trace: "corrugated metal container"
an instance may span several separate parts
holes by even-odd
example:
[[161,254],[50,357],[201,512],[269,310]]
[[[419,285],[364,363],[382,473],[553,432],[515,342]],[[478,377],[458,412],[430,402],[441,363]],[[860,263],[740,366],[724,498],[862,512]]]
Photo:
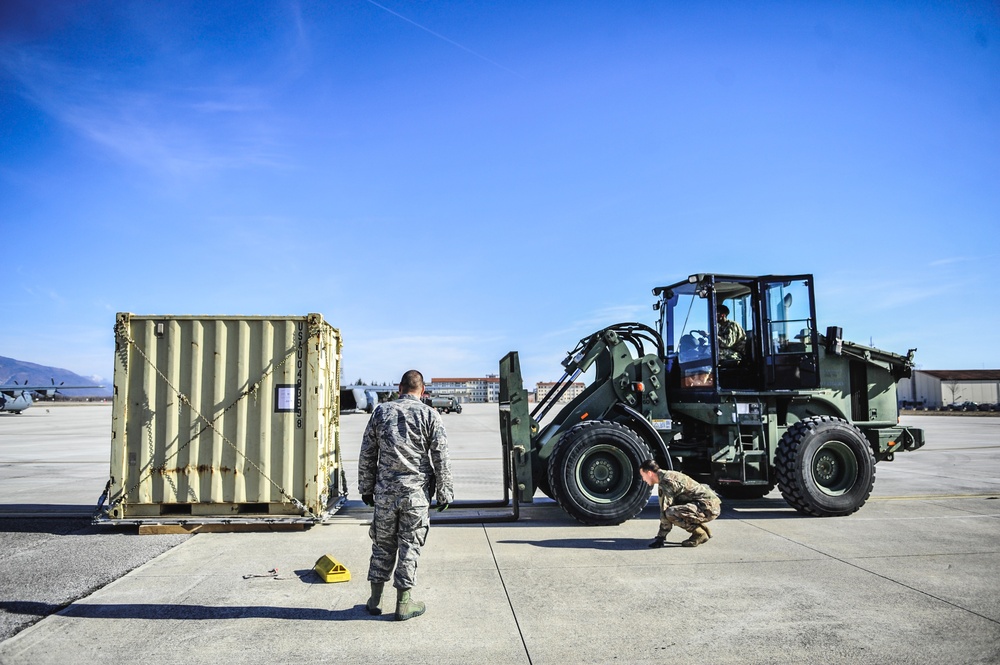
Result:
[[303,317],[151,316],[122,313],[117,314],[111,464],[105,515],[108,519],[279,516],[321,519],[347,493],[339,443],[340,333],[315,313]]

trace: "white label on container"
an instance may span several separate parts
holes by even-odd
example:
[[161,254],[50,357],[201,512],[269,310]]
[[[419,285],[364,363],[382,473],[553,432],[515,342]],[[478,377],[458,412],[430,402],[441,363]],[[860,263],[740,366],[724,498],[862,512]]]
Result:
[[295,397],[296,391],[295,386],[278,386],[276,393],[276,411],[294,411],[295,407]]

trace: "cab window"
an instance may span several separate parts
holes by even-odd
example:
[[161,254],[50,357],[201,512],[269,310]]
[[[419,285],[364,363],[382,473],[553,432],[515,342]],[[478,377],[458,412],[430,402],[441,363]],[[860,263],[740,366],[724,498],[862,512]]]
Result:
[[770,388],[784,389],[812,388],[819,385],[818,361],[811,284],[808,279],[800,278],[769,282],[764,285],[765,309],[765,346],[766,362],[765,385]]
[[773,283],[767,286],[768,329],[771,354],[775,354],[812,352],[813,336],[810,325],[812,319],[808,283],[804,280]]

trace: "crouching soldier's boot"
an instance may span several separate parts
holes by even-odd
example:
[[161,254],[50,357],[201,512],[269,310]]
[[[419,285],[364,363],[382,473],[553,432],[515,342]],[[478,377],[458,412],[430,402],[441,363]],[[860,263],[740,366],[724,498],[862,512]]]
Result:
[[371,595],[366,604],[366,608],[369,614],[374,615],[382,615],[382,610],[380,606],[384,587],[384,583],[379,583],[371,582]]
[[410,589],[397,589],[397,601],[395,615],[395,620],[402,621],[422,615],[425,611],[425,603],[411,599]]
[[711,536],[709,532],[701,525],[690,531],[691,536],[680,544],[686,547],[695,547],[708,541]]

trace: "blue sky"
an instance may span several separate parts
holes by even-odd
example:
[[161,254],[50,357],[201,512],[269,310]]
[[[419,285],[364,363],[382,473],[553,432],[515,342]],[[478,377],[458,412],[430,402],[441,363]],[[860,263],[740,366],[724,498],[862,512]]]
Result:
[[653,321],[651,288],[697,272],[816,274],[819,326],[842,325],[846,338],[899,352],[917,346],[917,364],[926,369],[1000,368],[1000,317],[991,286],[1000,280],[1000,10],[995,2],[469,2],[362,0],[299,2],[8,2],[0,5],[0,209],[4,286],[0,293],[0,355],[111,378],[114,313],[288,315],[321,312],[344,335],[344,380],[394,381],[411,366],[438,377],[495,374],[501,355],[518,349],[527,381],[558,379],[562,355],[589,332],[620,320]]

